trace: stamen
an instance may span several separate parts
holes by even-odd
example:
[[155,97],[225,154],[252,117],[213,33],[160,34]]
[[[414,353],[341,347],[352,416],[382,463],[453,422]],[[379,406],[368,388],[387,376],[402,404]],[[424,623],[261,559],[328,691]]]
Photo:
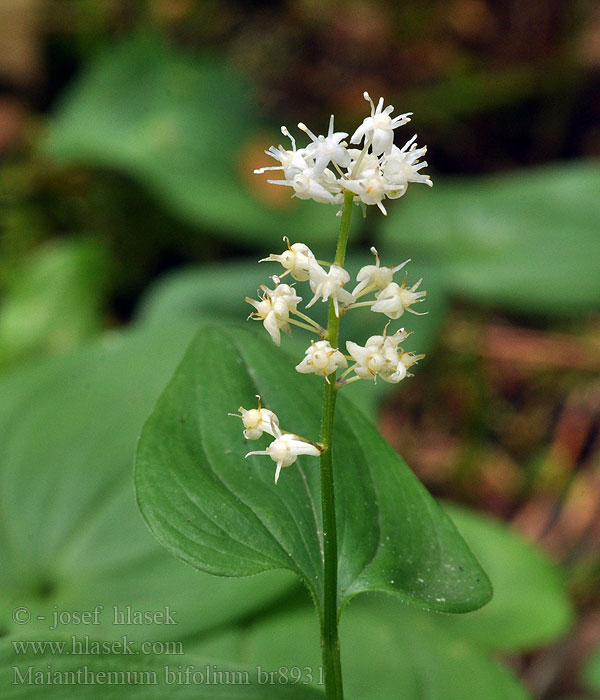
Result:
[[303,123],[301,122],[299,123],[298,124],[298,128],[302,131],[303,131],[314,141],[318,141],[318,137]]
[[377,268],[378,267],[380,266],[380,261],[377,250],[374,246],[370,248],[370,252],[375,255]]
[[281,133],[285,136],[289,138],[292,144],[292,149],[295,153],[296,149],[296,144],[295,139],[289,131],[286,126],[282,126],[281,129]]
[[322,331],[316,329],[316,328],[300,321],[294,320],[296,319],[289,318],[288,323],[295,325],[316,334],[320,336]]

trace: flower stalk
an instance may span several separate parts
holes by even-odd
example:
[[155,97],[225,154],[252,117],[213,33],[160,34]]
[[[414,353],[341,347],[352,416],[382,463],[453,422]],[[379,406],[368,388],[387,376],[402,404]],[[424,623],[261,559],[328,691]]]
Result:
[[[337,389],[334,372],[329,383],[324,383],[321,433],[320,441],[324,449],[320,456],[322,513],[324,552],[324,596],[321,623],[321,643],[327,700],[343,700],[343,692],[338,625],[337,602],[337,578],[338,560],[332,444]],[[344,202],[336,251],[335,264],[343,266],[345,258],[352,207],[353,193],[345,192]],[[340,319],[336,314],[333,300],[330,299],[328,317],[328,340],[333,348],[338,348]]]

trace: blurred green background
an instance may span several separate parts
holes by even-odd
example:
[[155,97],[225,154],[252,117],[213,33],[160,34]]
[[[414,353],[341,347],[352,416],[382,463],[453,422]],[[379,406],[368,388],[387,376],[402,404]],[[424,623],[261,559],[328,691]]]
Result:
[[[496,590],[509,592],[481,623],[443,622],[398,622],[422,628],[421,659],[438,654],[440,674],[426,698],[451,697],[443,670],[457,652],[455,639],[469,639],[470,676],[481,674],[482,687],[503,686],[489,652],[502,652],[523,684],[494,697],[585,698],[599,688],[594,649],[600,645],[600,19],[597,3],[585,0],[430,0],[418,2],[246,2],[175,0],[0,0],[0,419],[3,569],[0,580],[6,602],[0,632],[13,633],[8,610],[24,597],[37,605],[93,603],[99,594],[126,601],[140,575],[154,604],[173,600],[190,613],[187,635],[203,654],[250,663],[285,644],[280,637],[291,622],[276,619],[284,604],[299,606],[295,624],[304,629],[306,613],[289,581],[277,578],[266,600],[259,579],[239,585],[193,574],[157,548],[138,520],[129,476],[136,435],[194,331],[204,321],[242,322],[249,310],[242,300],[275,271],[255,260],[282,248],[282,235],[308,243],[321,259],[330,257],[337,226],[334,208],[293,199],[251,171],[269,163],[263,149],[282,140],[278,127],[303,121],[319,134],[335,112],[337,126],[351,133],[366,113],[363,90],[415,114],[402,142],[415,132],[427,147],[434,190],[414,186],[382,215],[354,216],[349,267],[357,271],[376,244],[386,265],[411,257],[409,283],[423,276],[429,315],[410,319],[412,349],[429,354],[414,378],[391,391],[352,386],[353,394],[434,494],[494,515],[546,551],[561,566],[524,592],[513,558],[516,541],[498,545]],[[387,612],[375,601],[372,611],[358,609],[348,625],[363,630],[361,617],[381,616],[380,646],[405,653],[385,631]],[[182,585],[203,587],[202,598],[227,611],[199,624],[196,596],[179,596]],[[495,537],[460,511],[485,557]],[[361,342],[381,329],[375,321],[346,329],[348,335]],[[306,343],[299,333],[284,346],[299,359]],[[457,680],[456,697],[489,697]],[[111,518],[127,524],[131,541],[112,531]],[[516,620],[503,637],[494,625],[503,618]],[[271,613],[271,623],[255,623],[263,607]],[[534,583],[542,566],[521,574]],[[518,606],[509,591],[521,591]]]

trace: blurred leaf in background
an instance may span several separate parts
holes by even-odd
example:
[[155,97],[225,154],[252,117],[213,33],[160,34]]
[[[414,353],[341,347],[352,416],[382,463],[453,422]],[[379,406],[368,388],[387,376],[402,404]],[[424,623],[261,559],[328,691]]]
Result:
[[600,694],[600,648],[589,658],[584,670],[584,680],[587,686],[595,692]]
[[0,304],[0,368],[32,355],[71,350],[83,341],[97,334],[103,325],[102,308],[108,291],[110,266],[107,250],[99,241],[87,238],[75,239],[57,239],[36,249],[32,255],[13,268],[4,289],[4,297]]
[[383,225],[383,241],[391,250],[408,251],[417,260],[432,265],[433,273],[439,275],[449,293],[523,312],[562,316],[600,309],[600,162],[579,162],[477,179],[450,181],[438,180],[435,184],[435,196],[424,197],[422,192],[414,192],[393,211]]
[[55,112],[43,150],[59,164],[83,164],[114,169],[131,175],[150,189],[158,199],[184,220],[247,243],[279,244],[284,233],[291,237],[301,233],[301,240],[310,242],[333,236],[337,227],[334,209],[290,199],[288,192],[272,194],[274,188],[251,175],[254,167],[276,164],[262,152],[270,143],[266,134],[254,141],[258,130],[266,130],[259,120],[257,107],[250,97],[248,84],[220,59],[208,54],[194,56],[168,47],[165,41],[150,35],[138,35],[127,39],[98,56],[65,93]]
[[[143,629],[148,638],[179,640],[246,616],[287,592],[292,584],[291,577],[280,572],[270,573],[266,577],[226,580],[199,574],[172,557],[146,530],[135,505],[131,472],[136,438],[145,419],[195,329],[188,324],[171,324],[167,330],[152,329],[133,333],[111,333],[75,353],[24,364],[0,379],[0,509],[4,516],[0,524],[0,631],[10,635],[26,632],[31,637],[47,638],[55,610],[84,611],[103,604],[105,609],[99,624],[84,629],[96,639],[118,639],[124,632],[139,640],[139,626],[113,624],[112,605],[140,610],[163,610],[166,604],[176,612],[177,625],[155,625]],[[26,628],[15,623],[11,613],[15,606],[26,606],[33,616]],[[57,635],[81,634],[82,627],[69,621],[54,631]]]

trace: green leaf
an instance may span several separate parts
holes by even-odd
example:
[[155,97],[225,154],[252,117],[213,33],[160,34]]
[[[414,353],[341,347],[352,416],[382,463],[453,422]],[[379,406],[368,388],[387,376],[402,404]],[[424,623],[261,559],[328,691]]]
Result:
[[[480,700],[524,700],[530,696],[511,673],[477,645],[456,635],[437,623],[446,616],[422,611],[389,598],[370,598],[352,602],[344,613],[340,630],[340,639],[345,696],[362,700],[462,700],[469,698]],[[259,664],[266,669],[298,667],[311,670],[314,679],[319,681],[321,663],[318,619],[313,610],[306,608],[292,612],[281,611],[280,615],[256,623],[238,634],[238,640],[231,634],[223,650],[228,658],[249,665]],[[205,654],[204,645],[200,645],[198,653]]]
[[[44,151],[59,164],[86,164],[121,171],[141,182],[165,205],[184,220],[210,228],[211,233],[230,235],[247,242],[258,238],[262,242],[281,243],[282,232],[307,242],[334,236],[338,226],[334,207],[284,198],[285,205],[273,207],[261,202],[254,192],[265,184],[252,174],[253,168],[269,164],[270,159],[261,152],[270,146],[268,134],[257,135],[260,125],[257,108],[250,98],[248,85],[229,67],[211,56],[192,56],[169,48],[164,41],[152,36],[137,36],[109,47],[72,86],[59,105],[51,123]],[[245,159],[244,153],[253,145],[258,161]],[[271,137],[281,139],[280,133]]]
[[[290,587],[294,577],[277,572],[246,580],[220,580],[192,571],[159,546],[147,530],[135,506],[131,471],[136,440],[144,420],[189,340],[195,326],[172,324],[167,330],[155,329],[126,334],[110,334],[95,344],[73,354],[24,366],[0,381],[0,611],[1,632],[27,631],[31,639],[44,639],[53,624],[55,611],[89,611],[104,605],[96,625],[83,627],[67,617],[58,631],[114,639],[128,632],[140,642],[140,626],[114,624],[114,605],[120,610],[164,611],[168,604],[177,624],[144,627],[144,638],[181,638],[241,617],[268,603]],[[11,615],[16,607],[26,607],[32,619],[24,628]]]
[[[520,651],[547,643],[566,631],[573,617],[561,572],[536,549],[498,522],[455,505],[444,507],[469,545],[485,567],[494,585],[494,598],[484,609],[462,615],[443,615],[397,604],[392,598],[353,602],[344,613],[341,631],[342,659],[346,691],[354,697],[401,700],[419,697],[438,699],[474,697],[478,699],[525,697],[524,691],[508,673],[491,659],[496,650]],[[248,664],[260,663],[269,668],[293,664],[312,667],[316,676],[320,662],[318,644],[318,622],[312,611],[302,610],[290,614],[281,609],[279,616],[266,621],[259,620],[242,633],[227,632],[197,646],[197,652]],[[599,655],[596,663],[593,656],[587,670],[588,684],[594,688],[595,665],[600,669]]]
[[22,268],[18,270],[9,284],[6,295],[0,307],[0,365],[6,365],[33,354],[70,350],[100,331],[100,303],[107,284],[108,262],[106,250],[95,241],[81,239],[56,241],[38,249]]
[[[243,458],[246,452],[266,446],[266,436],[250,446],[243,438],[240,421],[226,415],[241,406],[254,407],[258,392],[265,406],[277,412],[283,428],[313,440],[318,440],[322,383],[317,377],[299,375],[270,341],[249,331],[208,326],[199,332],[143,430],[137,452],[136,483],[139,507],[152,532],[168,549],[198,569],[221,575],[242,576],[277,568],[291,569],[303,579],[319,602],[322,595],[322,537],[318,459],[303,457],[282,475],[279,486],[273,484],[274,464],[266,457]],[[374,590],[397,594],[406,600],[433,609],[458,612],[479,608],[492,597],[489,581],[451,523],[416,478],[365,417],[341,395],[336,416],[334,462],[339,530],[339,606],[360,592]]]
[[597,232],[600,215],[600,169],[596,163],[581,162],[484,178],[436,182],[433,192],[416,191],[392,211],[382,230],[386,245],[409,252],[414,259],[434,265],[450,292],[483,301],[522,310],[550,314],[567,314],[597,309],[600,304],[600,278],[597,261],[600,257],[600,237]]
[[492,582],[494,589],[494,599],[482,609],[466,615],[440,618],[440,623],[458,636],[470,638],[491,649],[510,651],[522,651],[546,644],[568,631],[574,619],[574,612],[568,597],[564,573],[542,553],[499,522],[463,508],[447,505],[446,510],[461,534],[484,567]]
[[261,683],[257,668],[236,667],[230,664],[214,664],[213,660],[190,656],[130,656],[117,653],[97,655],[61,655],[48,652],[27,657],[14,653],[13,640],[2,640],[0,644],[0,684],[3,688],[3,700],[38,700],[43,695],[44,700],[70,700],[78,695],[76,688],[85,687],[85,700],[162,700],[166,697],[184,700],[317,700],[324,697],[323,693],[306,685],[286,685]]

